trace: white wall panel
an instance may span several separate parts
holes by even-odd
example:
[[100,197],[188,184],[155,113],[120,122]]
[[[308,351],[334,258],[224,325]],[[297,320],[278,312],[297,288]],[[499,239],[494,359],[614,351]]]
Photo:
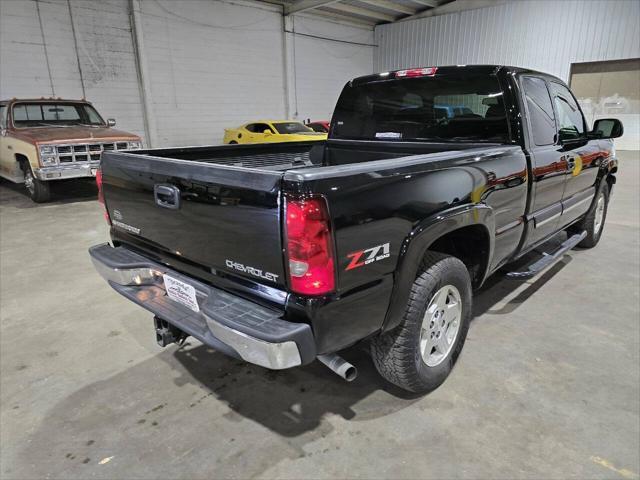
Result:
[[238,4],[185,0],[178,3],[164,0],[155,2],[141,1],[144,47],[151,85],[150,97],[156,125],[159,145],[190,145],[219,143],[222,139],[225,127],[235,127],[245,122],[262,118],[283,118],[285,109],[282,40],[282,22],[279,10],[271,6],[260,7]]
[[571,63],[640,57],[640,36],[637,22],[640,17],[640,3],[636,0],[598,0],[572,1],[521,0],[495,6],[379,26],[374,33],[379,47],[375,56],[375,71],[381,71],[416,66],[459,64],[507,64],[535,69],[553,74],[568,81]]
[[[126,0],[105,0],[98,2],[55,0],[1,0],[0,5],[0,98],[55,96],[78,99],[86,96],[105,117],[116,117],[120,128],[143,135],[142,109],[140,104],[138,82],[128,17],[128,4]],[[74,42],[72,19],[77,38]]]
[[[298,14],[292,22],[299,35],[287,34],[288,42],[284,39],[282,10],[279,6],[245,0],[134,0],[138,29],[140,63],[146,74],[143,88],[136,61],[135,34],[131,31],[130,0],[0,0],[0,98],[55,96],[80,98],[85,95],[105,117],[115,117],[120,128],[146,136],[144,116],[146,98],[150,134],[156,146],[206,144],[221,142],[224,127],[233,127],[255,119],[294,117],[297,105],[298,118],[328,119],[343,85],[350,78],[371,72],[373,64],[373,30]],[[285,61],[286,43],[293,46]]]
[[[371,29],[345,25],[306,16],[299,15],[294,18],[292,26],[297,35],[293,35],[295,63],[292,67],[295,73],[295,84],[289,88],[295,89],[291,116],[302,120],[308,118],[315,120],[329,120],[339,95],[345,83],[351,78],[372,73],[373,59],[373,33]],[[327,37],[338,41],[320,39],[315,37]]]

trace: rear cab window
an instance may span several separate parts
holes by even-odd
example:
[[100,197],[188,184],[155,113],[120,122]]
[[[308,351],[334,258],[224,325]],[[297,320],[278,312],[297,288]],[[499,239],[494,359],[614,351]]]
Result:
[[401,141],[435,141],[507,143],[509,139],[509,129],[500,85],[495,74],[459,72],[412,78],[392,78],[345,86],[334,113],[332,137],[336,139]]

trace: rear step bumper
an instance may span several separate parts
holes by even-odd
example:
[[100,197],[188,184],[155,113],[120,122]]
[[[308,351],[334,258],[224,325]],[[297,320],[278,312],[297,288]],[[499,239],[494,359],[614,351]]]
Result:
[[[89,253],[96,269],[117,292],[205,344],[228,355],[271,369],[283,369],[309,363],[316,358],[315,342],[309,324],[288,322],[281,318],[282,312],[270,309],[201,282],[148,259],[124,247],[111,247],[108,243],[90,247]],[[164,287],[163,276],[165,274],[194,287],[200,311],[196,312],[168,298]]]

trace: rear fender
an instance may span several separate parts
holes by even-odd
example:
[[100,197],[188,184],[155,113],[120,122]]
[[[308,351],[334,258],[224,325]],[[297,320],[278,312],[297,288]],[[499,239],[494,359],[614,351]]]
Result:
[[411,286],[417,276],[419,267],[425,253],[436,240],[449,233],[464,227],[475,225],[480,225],[487,229],[489,241],[489,257],[486,262],[484,271],[481,275],[481,283],[486,278],[494,248],[494,241],[495,223],[493,209],[485,204],[470,204],[443,211],[424,220],[410,233],[404,241],[400,250],[399,258],[394,277],[394,285],[388,310],[382,328],[382,332],[388,331],[399,325],[410,294]]

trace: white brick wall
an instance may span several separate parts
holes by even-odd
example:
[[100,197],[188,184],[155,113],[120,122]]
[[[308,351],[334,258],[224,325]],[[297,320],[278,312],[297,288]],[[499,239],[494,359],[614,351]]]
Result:
[[[290,51],[287,74],[285,68],[281,10],[278,6],[244,0],[225,1],[215,0],[140,0],[142,49],[140,53],[147,72],[150,125],[155,146],[211,144],[222,141],[223,129],[261,118],[284,118],[288,107],[292,118],[298,110],[298,118],[329,119],[341,88],[348,78],[372,72],[373,47],[288,34],[288,45],[295,44],[295,58]],[[86,98],[94,103],[104,117],[116,117],[119,128],[145,135],[142,90],[136,64],[128,0],[71,0],[71,15],[67,0],[0,0],[0,98],[51,96],[53,87],[56,96],[79,98],[86,92]],[[296,32],[367,44],[373,43],[373,30],[297,15],[293,21]],[[71,28],[71,16],[76,31],[77,51]],[[50,80],[45,57],[45,43],[51,71]],[[40,11],[45,42],[39,24],[37,6]],[[289,98],[284,94],[288,78]]]

